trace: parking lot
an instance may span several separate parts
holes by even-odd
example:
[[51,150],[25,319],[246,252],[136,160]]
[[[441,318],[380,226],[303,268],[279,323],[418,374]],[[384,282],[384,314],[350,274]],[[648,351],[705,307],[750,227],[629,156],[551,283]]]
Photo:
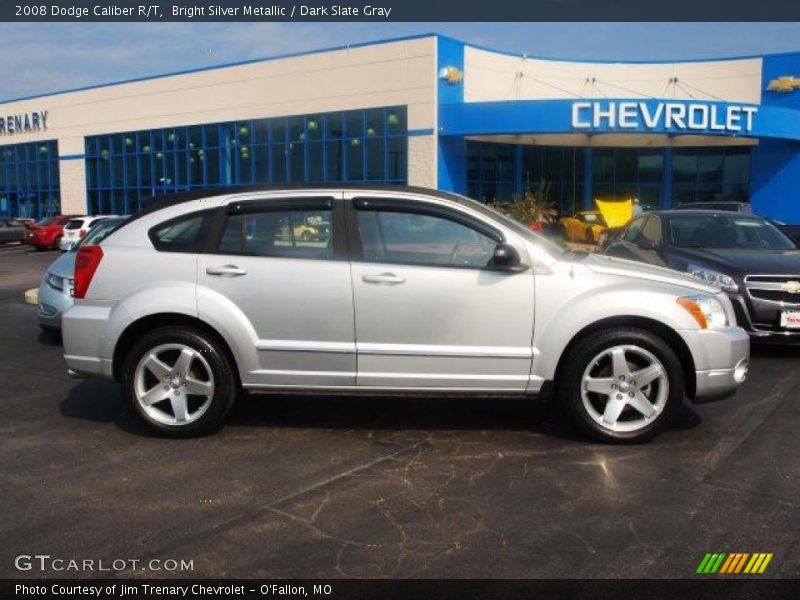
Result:
[[12,246],[0,248],[0,465],[3,475],[0,576],[105,576],[119,573],[20,572],[13,565],[19,554],[45,554],[66,559],[192,560],[193,572],[125,570],[122,575],[287,578],[367,577],[574,578],[692,577],[705,552],[774,552],[766,576],[796,577],[800,572],[800,490],[798,460],[800,456],[800,350],[755,349],[749,379],[735,398],[719,403],[684,408],[675,427],[646,446],[615,447],[590,443],[549,419],[547,411],[525,400],[254,396],[241,401],[224,431],[204,439],[168,440],[151,436],[134,418],[124,413],[117,384],[67,378],[59,342],[39,332],[35,307],[23,303],[23,291],[35,286],[56,254]]

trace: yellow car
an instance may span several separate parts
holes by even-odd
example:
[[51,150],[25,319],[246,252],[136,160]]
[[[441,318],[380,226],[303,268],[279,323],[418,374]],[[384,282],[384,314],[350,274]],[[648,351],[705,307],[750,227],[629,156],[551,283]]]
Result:
[[567,241],[591,244],[597,244],[602,234],[610,227],[617,228],[625,225],[633,217],[633,200],[615,201],[607,201],[596,199],[595,203],[599,210],[582,211],[560,220]]
[[602,232],[606,230],[607,226],[602,214],[598,211],[581,211],[571,216],[560,219],[567,241],[594,244],[598,241]]

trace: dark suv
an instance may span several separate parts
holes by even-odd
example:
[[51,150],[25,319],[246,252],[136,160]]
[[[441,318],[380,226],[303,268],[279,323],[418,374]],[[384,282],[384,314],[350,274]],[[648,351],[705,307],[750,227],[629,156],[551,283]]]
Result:
[[724,290],[732,301],[739,325],[746,329],[754,340],[788,343],[800,343],[800,247],[770,221],[761,217],[724,211],[706,211],[681,209],[648,213],[633,220],[618,237],[609,241],[603,251],[607,255],[658,265],[689,273]]

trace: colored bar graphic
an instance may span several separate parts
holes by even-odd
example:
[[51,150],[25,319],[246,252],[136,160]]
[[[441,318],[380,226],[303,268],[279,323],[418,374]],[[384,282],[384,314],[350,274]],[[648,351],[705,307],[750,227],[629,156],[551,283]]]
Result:
[[696,571],[699,574],[738,574],[742,573],[747,574],[761,574],[765,572],[767,566],[773,557],[773,553],[706,553]]

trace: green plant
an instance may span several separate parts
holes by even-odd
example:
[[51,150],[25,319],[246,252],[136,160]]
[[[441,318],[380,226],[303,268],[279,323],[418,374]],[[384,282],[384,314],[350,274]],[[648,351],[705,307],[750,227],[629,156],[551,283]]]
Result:
[[521,195],[515,195],[510,203],[494,203],[490,205],[497,210],[517,220],[526,225],[530,225],[534,223],[547,224],[551,223],[556,219],[558,212],[554,203],[548,200],[551,185],[549,181],[542,179],[535,191],[528,184]]

